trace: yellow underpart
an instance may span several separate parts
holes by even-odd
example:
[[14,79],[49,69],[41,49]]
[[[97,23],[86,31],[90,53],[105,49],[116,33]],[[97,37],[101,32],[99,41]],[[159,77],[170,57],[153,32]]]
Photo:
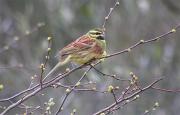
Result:
[[[103,57],[107,56],[107,52],[105,51],[104,50],[102,57]],[[103,58],[101,59],[99,60],[103,62],[105,58]]]
[[86,55],[72,55],[71,58],[72,61],[78,64],[84,64],[95,58],[99,58],[102,56],[99,54],[91,53],[87,54],[86,52]]

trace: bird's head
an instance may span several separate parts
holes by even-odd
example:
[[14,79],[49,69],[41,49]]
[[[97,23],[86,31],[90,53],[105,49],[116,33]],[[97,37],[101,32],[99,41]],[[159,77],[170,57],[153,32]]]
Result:
[[90,30],[87,34],[92,38],[98,40],[105,40],[104,37],[105,39],[105,35],[103,29],[97,28]]

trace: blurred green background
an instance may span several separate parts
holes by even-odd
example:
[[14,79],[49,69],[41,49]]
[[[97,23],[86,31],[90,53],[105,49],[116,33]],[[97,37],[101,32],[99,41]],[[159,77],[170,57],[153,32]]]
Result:
[[[24,89],[28,88],[31,80],[31,76],[35,74],[40,75],[39,64],[43,62],[47,47],[47,37],[51,35],[53,39],[52,52],[51,58],[48,64],[48,72],[58,61],[54,56],[56,55],[57,51],[89,30],[96,27],[101,27],[105,17],[115,2],[115,0],[0,0],[0,84],[3,84],[4,88],[0,92],[0,98],[8,97]],[[107,52],[110,54],[124,49],[142,39],[148,40],[168,31],[179,23],[180,23],[180,0],[119,0],[120,4],[114,11],[108,21],[106,27]],[[133,71],[140,78],[140,84],[144,86],[145,85],[160,77],[165,77],[165,79],[159,83],[158,87],[174,89],[180,88],[180,44],[180,29],[174,34],[166,37],[171,38],[144,45],[132,50],[132,52],[109,58],[102,64],[97,67],[97,68],[106,73],[115,74],[122,78],[129,78],[129,72]],[[122,109],[115,112],[113,115],[140,115],[147,109],[151,108],[157,100],[161,106],[155,111],[151,113],[154,115],[180,115],[180,93],[169,93],[152,90],[149,90],[141,95],[139,99],[127,105]],[[69,115],[73,108],[77,108],[77,115],[89,115],[114,102],[112,95],[89,92],[72,93],[64,107],[63,115]],[[52,110],[52,114],[56,111],[66,90],[62,88],[53,89],[49,88],[42,92],[43,96],[39,94],[35,97],[28,100],[25,104],[34,106],[37,105],[44,107],[44,102],[48,102],[49,98],[54,98],[56,103]],[[101,76],[94,71],[91,71],[88,75],[84,82],[90,81],[97,82],[97,89],[102,90],[106,90],[108,85],[112,84],[121,88],[126,84],[110,78]],[[63,81],[66,84],[71,84],[76,82],[82,73],[82,71],[79,71],[75,74],[70,75],[67,79]],[[9,115],[16,113],[21,115],[25,110],[16,108],[9,112]],[[43,113],[40,109],[34,112],[35,115]],[[1,106],[9,106],[8,102],[4,103],[0,103]],[[45,26],[38,28],[38,25],[45,23]],[[0,112],[4,109],[0,108]],[[12,100],[16,101],[17,99]]]

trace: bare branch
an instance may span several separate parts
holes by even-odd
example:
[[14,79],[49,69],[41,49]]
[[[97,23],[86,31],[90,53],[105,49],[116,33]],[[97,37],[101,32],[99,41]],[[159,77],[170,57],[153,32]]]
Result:
[[[85,71],[83,75],[76,83],[70,90],[69,87],[66,91],[67,93],[66,94],[62,102],[62,103],[59,108],[57,112],[56,111],[56,115],[58,115],[62,110],[62,108],[66,100],[72,91],[79,85],[82,80],[92,68],[90,65],[90,67],[86,72]],[[69,91],[67,91],[68,90],[69,88]]]
[[176,26],[176,27],[165,33],[160,35],[160,36],[153,38],[149,40],[141,40],[128,48],[123,50],[109,55],[101,58],[102,59],[103,58],[107,58],[122,54],[123,53],[129,52],[133,50],[132,49],[136,48],[136,47],[141,45],[144,44],[150,43],[164,38],[169,35],[175,33],[177,30],[178,29],[180,28],[180,24]]
[[106,112],[117,105],[118,104],[119,104],[124,101],[130,99],[139,94],[149,89],[154,85],[161,80],[163,79],[161,78],[159,79],[158,79],[153,82],[147,86],[143,88],[143,89],[136,92],[129,96],[122,98],[121,97],[118,99],[118,103],[114,103],[107,107],[103,109],[102,109],[99,111],[93,114],[94,115],[98,115],[102,113]]
[[119,1],[117,0],[116,1],[113,7],[111,7],[107,16],[105,17],[104,22],[102,28],[105,30],[106,23],[108,20],[111,14],[116,7],[117,6],[119,5]]

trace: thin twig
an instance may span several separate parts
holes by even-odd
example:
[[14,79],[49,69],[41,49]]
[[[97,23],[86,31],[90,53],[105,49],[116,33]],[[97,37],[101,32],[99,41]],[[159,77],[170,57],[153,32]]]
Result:
[[[83,91],[90,91],[95,92],[104,93],[108,91],[102,91],[94,89],[84,88],[74,88],[74,91],[78,91],[76,92]],[[69,89],[73,88],[74,85],[65,85],[58,83],[54,84],[56,85],[52,85],[53,88],[62,87],[68,89],[66,88],[71,88]],[[89,85],[87,84],[89,83],[85,84],[80,84],[79,86]]]
[[113,91],[113,88],[111,92],[116,103],[118,103],[114,90]]
[[119,5],[119,1],[117,0],[116,1],[113,7],[111,7],[107,15],[104,19],[104,21],[102,27],[105,31],[105,27],[108,20],[111,14],[116,7],[117,6]]
[[77,84],[81,82],[82,80],[92,68],[91,65],[90,67],[83,75],[76,83],[71,89],[68,90],[71,90],[67,92],[62,102],[62,103],[59,108],[57,112],[56,111],[56,115],[58,115],[62,110],[62,108],[65,102],[70,94],[75,88],[76,86],[77,88]]
[[115,107],[111,109],[112,110],[107,113],[107,114],[111,114],[110,113],[120,109],[124,107],[126,105],[138,99],[136,98],[132,98],[132,99],[127,102],[126,102],[121,105],[116,107],[115,105]]
[[52,42],[52,38],[50,37],[48,37],[47,40],[48,40],[48,44],[47,55],[45,57],[45,62],[44,63],[40,65],[41,72],[40,77],[40,85],[42,89],[43,81],[43,75],[45,71],[46,66],[50,56],[51,48],[52,44],[51,46]]
[[93,69],[104,76],[107,76],[115,79],[121,81],[131,81],[127,79],[121,79],[116,77],[116,75],[112,75],[104,73],[99,70],[92,65],[90,65]]
[[173,89],[175,90],[170,89],[158,88],[154,86],[153,85],[152,89],[159,90],[159,91],[168,92],[179,93],[180,91],[180,89]]

